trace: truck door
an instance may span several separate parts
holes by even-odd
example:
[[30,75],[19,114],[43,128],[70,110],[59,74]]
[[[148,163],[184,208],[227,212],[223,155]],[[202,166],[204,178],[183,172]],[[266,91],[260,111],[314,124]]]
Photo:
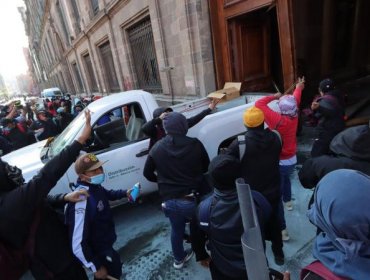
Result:
[[[146,180],[143,174],[143,169],[148,153],[149,140],[141,131],[142,126],[146,121],[143,111],[139,103],[135,102],[134,103],[124,104],[118,106],[113,109],[106,112],[98,118],[97,122],[93,126],[94,142],[90,147],[92,152],[97,155],[100,161],[107,161],[103,166],[106,177],[103,186],[108,189],[127,189],[132,187],[136,182],[140,182],[142,187],[142,194],[153,192],[157,189],[156,185]],[[69,179],[76,178],[76,175],[69,174]]]

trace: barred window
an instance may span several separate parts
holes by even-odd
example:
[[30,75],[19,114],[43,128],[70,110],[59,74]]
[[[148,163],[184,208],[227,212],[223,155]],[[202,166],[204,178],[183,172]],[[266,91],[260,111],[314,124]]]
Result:
[[145,20],[132,27],[127,30],[132,53],[133,63],[135,69],[139,87],[140,88],[149,92],[155,93],[156,92],[162,92],[162,88],[158,69],[158,65],[156,56],[153,36],[150,18],[146,18]]
[[80,24],[80,16],[77,6],[76,0],[70,0],[70,2],[72,9],[73,14],[75,21],[75,27],[77,32],[75,33],[79,33],[81,31]]
[[90,87],[93,92],[97,92],[98,90],[98,89],[95,77],[91,60],[90,56],[87,52],[87,54],[83,56],[84,62],[85,62],[85,66],[89,82]]
[[116,92],[120,90],[118,81],[115,69],[114,64],[113,58],[109,41],[107,41],[107,42],[99,46],[101,57],[102,62],[104,70],[104,72],[108,87],[109,92]]
[[65,19],[59,1],[56,4],[57,11],[58,15],[62,28],[65,37],[65,41],[69,46],[69,36],[67,28],[65,23]]
[[82,92],[83,90],[83,88],[81,76],[76,62],[74,62],[73,64],[72,62],[72,67],[74,74],[77,84],[77,90],[78,92]]
[[98,2],[100,1],[96,0],[91,0],[90,3],[91,1],[92,12],[93,10],[93,15],[96,15],[99,11],[99,4]]

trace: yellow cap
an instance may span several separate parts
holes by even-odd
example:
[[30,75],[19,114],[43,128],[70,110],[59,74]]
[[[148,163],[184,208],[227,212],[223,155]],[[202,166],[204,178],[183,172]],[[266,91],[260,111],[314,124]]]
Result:
[[243,115],[243,120],[245,125],[252,128],[260,126],[264,121],[264,115],[263,111],[253,106],[245,111]]

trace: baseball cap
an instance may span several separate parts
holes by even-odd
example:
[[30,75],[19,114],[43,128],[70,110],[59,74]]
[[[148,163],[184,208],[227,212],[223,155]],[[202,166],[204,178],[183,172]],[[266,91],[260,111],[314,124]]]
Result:
[[243,117],[244,124],[248,127],[250,127],[252,128],[260,126],[264,121],[264,115],[263,111],[258,108],[253,106],[254,107],[249,108],[244,112]]
[[331,91],[335,89],[335,85],[333,80],[328,78],[323,80],[319,83],[319,90],[324,93]]
[[91,171],[97,169],[107,162],[108,161],[103,162],[98,159],[95,154],[89,153],[82,155],[76,160],[75,165],[75,170],[77,174],[82,174],[86,172],[87,171]]

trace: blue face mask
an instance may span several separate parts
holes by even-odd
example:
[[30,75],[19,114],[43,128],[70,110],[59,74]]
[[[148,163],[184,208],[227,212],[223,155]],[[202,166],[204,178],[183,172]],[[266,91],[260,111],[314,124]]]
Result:
[[95,176],[90,177],[90,183],[92,184],[99,185],[104,182],[105,178],[105,174],[103,173]]

